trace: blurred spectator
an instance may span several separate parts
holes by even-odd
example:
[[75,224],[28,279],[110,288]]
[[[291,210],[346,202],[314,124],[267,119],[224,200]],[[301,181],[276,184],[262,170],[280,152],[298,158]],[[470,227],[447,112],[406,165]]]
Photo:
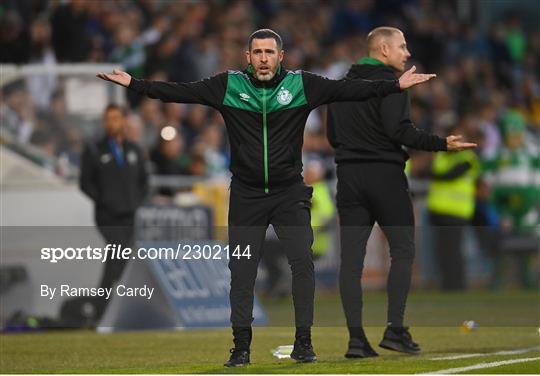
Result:
[[149,49],[146,67],[145,68],[145,74],[149,76],[157,72],[168,72],[172,63],[172,57],[179,44],[179,38],[173,34],[167,34],[160,39],[156,44],[152,45]]
[[[466,288],[465,262],[462,244],[465,227],[470,224],[474,214],[476,180],[479,174],[479,161],[474,151],[466,150],[461,152],[449,153],[437,153],[434,158],[432,168],[431,179],[427,200],[427,205],[431,227],[433,232],[435,253],[441,277],[441,287],[445,290],[462,290]],[[467,119],[460,123],[458,127],[449,127],[446,136],[453,134],[461,135],[467,140],[472,140],[466,127],[468,127]]]
[[[492,185],[492,200],[499,216],[502,233],[506,235],[517,236],[515,240],[526,238],[531,238],[529,249],[513,249],[512,244],[509,245],[509,249],[502,249],[501,252],[511,253],[515,253],[519,266],[519,273],[522,285],[529,288],[533,286],[533,278],[530,263],[531,256],[538,252],[538,226],[540,222],[540,186],[536,180],[537,173],[540,169],[540,155],[527,148],[525,143],[526,125],[523,117],[518,111],[508,110],[502,118],[502,126],[504,137],[504,144],[493,158],[486,162],[486,178]],[[499,270],[501,269],[502,259],[502,253],[497,260]]]
[[207,115],[208,109],[203,106],[189,106],[188,111],[183,123],[183,129],[187,144],[192,145],[197,137],[197,136],[201,134],[204,128],[207,123]]
[[[95,206],[94,210],[96,224],[106,243],[123,248],[132,246],[134,239],[134,220],[135,212],[146,197],[147,191],[147,176],[144,155],[140,148],[126,139],[125,134],[125,115],[119,106],[112,104],[107,107],[103,116],[105,135],[98,141],[90,141],[83,151],[79,184],[82,191],[93,201]],[[107,259],[99,288],[109,288],[120,280],[127,260],[115,259]],[[97,308],[97,318],[101,316],[105,307],[106,301],[102,301]]]
[[7,11],[0,15],[0,63],[12,63],[21,64],[29,61],[30,53],[30,39],[28,31],[24,27],[20,15],[14,11]]
[[30,27],[31,42],[30,57],[29,61],[33,63],[50,64],[56,64],[56,58],[51,43],[51,29],[49,21],[46,15],[41,15],[33,21]]
[[180,127],[182,119],[184,108],[184,104],[180,103],[165,103],[164,106],[165,124],[175,127]]
[[38,147],[50,158],[56,157],[56,141],[51,134],[43,130],[39,129],[33,132],[29,141],[34,145]]
[[362,32],[367,33],[375,27],[376,20],[373,13],[374,9],[375,1],[371,0],[363,1],[348,0],[337,6],[335,11],[332,31],[333,35],[336,39],[355,33]]
[[505,39],[508,51],[512,60],[516,63],[522,63],[525,57],[526,51],[526,43],[527,43],[525,34],[522,29],[520,18],[518,14],[511,14],[506,21],[505,26]]
[[142,120],[140,116],[134,113],[130,113],[127,117],[126,122],[126,128],[125,132],[127,140],[141,147],[144,145],[144,125]]
[[189,168],[190,174],[197,176],[207,176],[207,167],[206,163],[205,156],[204,144],[200,143],[196,143],[193,147],[191,151],[191,162]]
[[478,110],[479,122],[479,127],[483,134],[483,141],[480,149],[481,157],[484,159],[488,159],[494,157],[501,144],[501,136],[496,122],[497,118],[497,113],[496,108],[493,103],[489,102],[481,103]]
[[209,35],[200,39],[198,45],[197,43],[196,57],[198,72],[198,77],[208,77],[218,72],[219,70],[220,56],[220,52],[218,47],[218,43],[217,39],[215,35]]
[[489,41],[491,49],[491,56],[495,70],[497,81],[504,86],[509,87],[511,86],[511,59],[512,59],[505,40],[504,30],[498,25],[493,25],[489,37]]
[[5,136],[3,137],[8,137],[10,141],[22,143],[27,143],[30,139],[32,133],[35,126],[35,110],[32,98],[27,91],[25,83],[21,80],[17,80],[6,85],[2,89],[2,101],[0,104],[0,129]]
[[36,132],[43,132],[50,136],[54,143],[53,155],[58,156],[64,153],[72,163],[78,166],[81,149],[81,135],[77,131],[75,118],[71,116],[67,113],[66,104],[64,93],[60,91],[56,91],[52,96],[50,106],[46,109],[39,111],[38,116],[39,120],[39,126]]
[[229,156],[225,153],[223,141],[224,141],[224,128],[215,124],[207,125],[202,132],[198,147],[204,150],[204,158],[206,166],[206,171],[209,177],[224,177],[228,176]]
[[[114,38],[116,43],[116,46],[110,56],[110,60],[123,66],[129,74],[136,78],[142,78],[145,71],[145,66],[146,54],[143,43],[140,38],[137,38],[137,31],[134,25],[128,21],[116,26]],[[139,97],[131,91],[127,91],[126,95],[131,106],[136,106],[139,101]]]
[[149,149],[156,145],[159,139],[159,133],[164,124],[164,117],[160,107],[160,103],[149,98],[146,98],[141,101],[139,108],[139,114],[144,125],[144,134],[143,139],[145,148]]
[[[51,29],[47,18],[43,15],[35,20],[31,25],[30,29],[31,35],[30,63],[39,64],[46,66],[54,66],[57,62],[51,43]],[[35,75],[28,77],[28,82],[29,90],[37,106],[42,109],[46,109],[49,106],[51,97],[57,85],[57,79],[55,74],[43,74],[41,75]]]
[[122,65],[129,74],[137,78],[142,78],[144,74],[144,67],[146,56],[143,43],[137,39],[137,32],[132,24],[123,23],[118,25],[115,34],[116,47],[112,52],[110,58],[111,61]]
[[87,8],[91,3],[84,0],[71,0],[70,2],[57,6],[54,10],[51,16],[52,34],[52,41],[58,62],[82,62],[86,61],[91,50],[91,42],[87,31],[88,21]]
[[[540,155],[540,84],[533,82],[535,81],[530,77],[523,82],[522,90],[523,94],[523,105],[520,111],[526,119],[528,126],[525,136],[525,143],[527,148],[537,155]],[[540,185],[540,178],[537,183]]]

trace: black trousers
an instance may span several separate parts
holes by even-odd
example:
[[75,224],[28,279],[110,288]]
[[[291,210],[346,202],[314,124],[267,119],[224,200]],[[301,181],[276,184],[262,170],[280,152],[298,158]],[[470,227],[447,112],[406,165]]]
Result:
[[340,163],[337,168],[338,185],[337,190],[337,203],[340,222],[341,252],[340,281],[340,292],[347,323],[351,336],[362,326],[362,292],[361,281],[367,242],[376,221],[387,237],[390,247],[391,264],[387,283],[388,303],[388,326],[402,326],[407,298],[410,286],[415,247],[414,240],[414,217],[412,204],[408,189],[408,183],[402,167],[398,164],[370,162]]
[[443,215],[435,213],[429,213],[429,217],[434,240],[434,247],[436,251],[436,258],[441,278],[441,288],[444,290],[464,290],[466,286],[465,262],[462,247],[462,242],[466,227],[470,221],[465,219],[449,215]]
[[[286,254],[292,273],[292,291],[295,313],[295,323],[297,328],[311,328],[313,321],[314,283],[314,268],[312,251],[313,235],[310,223],[310,215],[312,188],[300,181],[284,189],[275,190],[265,193],[260,189],[254,189],[234,180],[231,185],[229,215],[229,267],[231,274],[230,296],[231,312],[231,321],[233,328],[247,328],[252,326],[253,314],[254,286],[263,243],[267,227],[272,224]],[[248,245],[250,250],[251,257],[234,257],[234,251],[238,246],[242,254]]]
[[[134,238],[134,213],[130,213],[123,215],[116,215],[103,210],[95,209],[95,219],[97,227],[101,235],[107,244],[119,246],[123,248],[128,247],[132,247]],[[111,288],[115,283],[119,281],[126,266],[127,260],[119,259],[108,259],[105,263],[99,287],[102,288]],[[96,312],[96,320],[102,316],[108,303],[107,299],[96,297],[93,301]]]
[[[99,230],[106,243],[120,245],[124,248],[127,247],[132,247],[134,239],[134,213],[128,213],[124,215],[117,215],[106,212],[102,210],[96,210],[95,217],[96,223]],[[103,288],[109,288],[120,279],[126,264],[126,260],[108,259],[105,264],[100,286]]]
[[263,245],[262,258],[261,260],[268,274],[268,281],[265,292],[268,296],[285,296],[290,293],[290,289],[286,289],[283,284],[288,281],[286,276],[287,270],[283,263],[286,258],[286,255],[281,244],[278,239],[265,239]]

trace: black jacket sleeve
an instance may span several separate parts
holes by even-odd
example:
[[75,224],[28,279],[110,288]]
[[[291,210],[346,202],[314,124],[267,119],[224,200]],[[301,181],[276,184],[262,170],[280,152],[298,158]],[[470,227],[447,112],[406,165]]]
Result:
[[96,203],[98,199],[97,174],[96,160],[95,145],[87,144],[84,149],[82,154],[79,181],[79,186],[82,191],[91,199]]
[[165,102],[191,103],[207,105],[216,108],[221,107],[226,90],[227,82],[227,74],[226,72],[198,81],[186,83],[153,81],[136,79],[133,77],[128,88],[138,93],[154,99],[159,99]]
[[428,151],[447,151],[447,146],[446,139],[428,133],[416,128],[410,119],[410,98],[408,92],[402,92],[395,94],[389,95],[382,99],[380,110],[381,118],[384,131],[392,141],[416,149]]
[[383,97],[390,94],[401,92],[398,80],[379,80],[373,81],[360,79],[350,80],[333,80],[308,72],[303,72],[303,81],[305,94],[308,104],[311,108],[315,108],[321,105],[334,102],[353,101],[360,101],[367,100],[373,97]]

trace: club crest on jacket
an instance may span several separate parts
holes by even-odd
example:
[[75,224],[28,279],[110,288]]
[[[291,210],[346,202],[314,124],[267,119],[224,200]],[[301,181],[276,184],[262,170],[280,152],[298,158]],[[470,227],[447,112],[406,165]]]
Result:
[[277,100],[281,105],[285,105],[290,104],[293,98],[292,94],[286,89],[282,87],[278,93],[277,96]]

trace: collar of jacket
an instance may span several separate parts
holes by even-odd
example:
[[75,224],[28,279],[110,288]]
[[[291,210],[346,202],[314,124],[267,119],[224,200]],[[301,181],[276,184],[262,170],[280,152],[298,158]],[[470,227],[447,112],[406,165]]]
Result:
[[355,63],[358,64],[376,65],[383,66],[387,66],[386,64],[379,60],[375,58],[367,56],[361,58]]
[[245,72],[249,78],[252,84],[256,87],[274,87],[278,85],[282,81],[286,74],[286,69],[282,69],[281,63],[278,67],[276,73],[272,79],[268,81],[261,81],[256,78],[253,74],[254,68],[250,63],[247,68],[243,71]]
[[[127,143],[127,141],[125,137],[124,137],[120,143],[118,141],[116,138],[106,135],[105,135],[101,138],[100,142],[105,143],[103,144],[109,145],[110,142],[114,142],[115,143],[122,147],[124,147]],[[99,139],[98,140],[99,142]]]

